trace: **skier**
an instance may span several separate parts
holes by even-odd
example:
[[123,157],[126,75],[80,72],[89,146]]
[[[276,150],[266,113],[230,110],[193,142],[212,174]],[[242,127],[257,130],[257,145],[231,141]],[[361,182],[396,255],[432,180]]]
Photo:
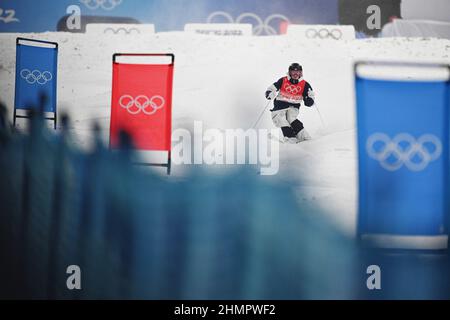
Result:
[[274,108],[270,110],[272,113],[272,119],[275,126],[281,128],[284,137],[284,141],[291,143],[296,143],[302,141],[312,139],[304,128],[303,123],[297,119],[302,99],[306,107],[311,107],[314,103],[314,93],[310,84],[303,79],[303,73],[302,66],[297,63],[293,63],[289,66],[288,75],[281,78],[270,86],[265,93],[266,98],[270,100],[274,99]]

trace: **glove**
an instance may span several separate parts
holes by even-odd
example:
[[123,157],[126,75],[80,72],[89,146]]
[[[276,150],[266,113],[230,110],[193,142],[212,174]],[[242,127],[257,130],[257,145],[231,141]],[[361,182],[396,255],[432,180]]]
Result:
[[312,98],[308,97],[307,96],[304,100],[304,104],[306,107],[310,107],[314,105],[314,100]]
[[309,87],[308,93],[308,97],[314,100],[315,99],[315,95],[314,91],[310,88]]
[[269,90],[265,92],[265,95],[266,99],[271,100],[275,97],[276,93],[272,91]]

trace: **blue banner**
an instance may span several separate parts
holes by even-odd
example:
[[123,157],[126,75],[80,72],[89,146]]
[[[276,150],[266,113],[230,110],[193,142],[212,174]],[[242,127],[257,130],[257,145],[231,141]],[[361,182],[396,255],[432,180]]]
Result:
[[359,166],[359,201],[358,234],[380,234],[414,236],[429,236],[444,235],[448,233],[447,219],[449,212],[448,194],[449,190],[449,81],[402,81],[370,79],[357,76],[356,81]]
[[[56,43],[51,43],[19,38],[16,47],[16,67],[15,90],[15,109],[30,109],[40,107],[43,102],[41,98],[43,94],[46,97],[43,108],[44,112],[56,112],[57,71],[57,60],[58,48]],[[41,44],[51,45],[53,47],[42,47]],[[36,45],[28,44],[31,42]],[[22,42],[27,41],[27,44]]]
[[[256,0],[173,0],[169,1],[159,0],[148,1],[140,0],[68,0],[56,1],[44,0],[37,2],[33,0],[23,0],[19,1],[5,0],[0,3],[0,32],[31,32],[60,31],[83,32],[87,23],[112,23],[116,22],[127,23],[154,23],[157,32],[162,31],[183,30],[185,23],[232,22],[252,23],[255,34],[268,34],[279,33],[280,23],[284,21],[299,24],[335,24],[339,23],[338,12],[338,0],[277,0],[264,2]],[[78,17],[81,25],[71,23]]]

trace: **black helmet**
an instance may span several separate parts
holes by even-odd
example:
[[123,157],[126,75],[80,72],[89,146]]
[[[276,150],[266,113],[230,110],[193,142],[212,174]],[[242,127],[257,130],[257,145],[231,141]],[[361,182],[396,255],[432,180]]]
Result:
[[289,67],[289,72],[293,70],[300,71],[302,71],[302,66],[298,63],[292,63]]

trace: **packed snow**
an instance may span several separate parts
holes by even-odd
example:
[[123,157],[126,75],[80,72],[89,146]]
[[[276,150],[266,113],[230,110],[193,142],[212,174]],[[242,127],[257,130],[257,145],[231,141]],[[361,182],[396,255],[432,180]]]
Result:
[[[353,62],[364,59],[450,63],[450,40],[419,38],[360,39],[351,41],[319,40],[304,41],[291,36],[227,37],[186,34],[182,32],[168,32],[151,35],[106,35],[101,37],[84,34],[58,33],[26,34],[0,34],[0,100],[7,105],[12,119],[14,94],[15,56],[15,41],[18,36],[59,42],[58,79],[58,110],[69,114],[72,120],[71,132],[75,143],[81,148],[88,148],[93,138],[92,122],[96,121],[102,126],[102,137],[108,142],[109,130],[113,53],[175,53],[175,70],[173,88],[173,129],[181,128],[192,129],[195,121],[202,121],[205,129],[210,128],[224,129],[251,128],[267,103],[263,94],[267,87],[285,74],[290,63],[297,62],[303,65],[305,79],[315,88],[316,106],[312,108],[301,107],[299,117],[314,139],[294,145],[280,144],[279,163],[279,173],[264,179],[288,179],[298,181],[293,187],[297,192],[299,201],[304,205],[319,206],[348,234],[353,234],[356,226],[357,190],[357,166]],[[271,113],[267,110],[256,128],[274,128],[270,118]],[[187,165],[173,166],[172,177],[182,177]]]

